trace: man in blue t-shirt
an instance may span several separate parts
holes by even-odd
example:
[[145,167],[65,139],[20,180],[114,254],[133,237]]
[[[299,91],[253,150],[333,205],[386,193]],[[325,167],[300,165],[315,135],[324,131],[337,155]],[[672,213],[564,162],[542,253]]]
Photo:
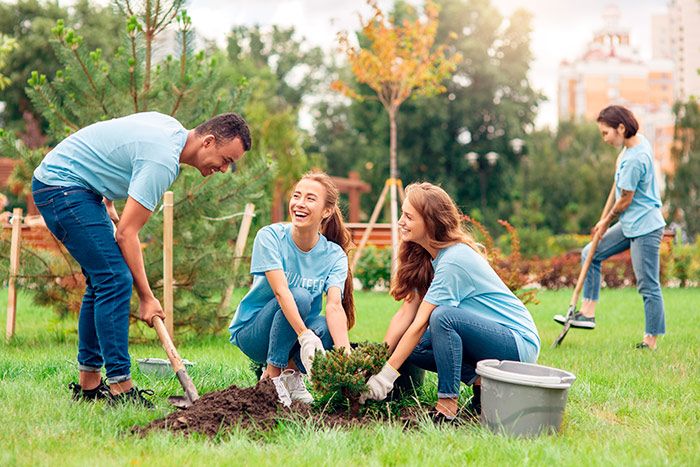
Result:
[[[79,383],[70,385],[75,400],[135,401],[151,406],[131,382],[128,347],[129,307],[133,285],[139,297],[139,317],[151,326],[154,316],[164,318],[162,307],[148,284],[138,235],[164,193],[177,177],[180,162],[195,167],[205,176],[235,168],[237,162],[251,146],[250,130],[243,118],[233,113],[219,115],[191,130],[185,129],[175,118],[155,112],[144,112],[90,125],[69,136],[49,152],[34,172],[32,187],[34,200],[49,229],[64,245],[80,265],[86,280],[86,289],[79,316]],[[115,199],[127,199],[120,217],[113,204]],[[101,366],[106,368],[107,385],[101,379]]]

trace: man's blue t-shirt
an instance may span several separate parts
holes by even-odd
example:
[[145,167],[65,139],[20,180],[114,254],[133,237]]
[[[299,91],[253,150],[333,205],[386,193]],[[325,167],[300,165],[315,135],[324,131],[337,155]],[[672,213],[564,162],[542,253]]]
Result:
[[186,141],[188,132],[175,118],[155,112],[144,112],[93,124],[81,129],[65,139],[49,152],[34,172],[34,177],[45,184],[53,186],[80,186],[93,191],[110,200],[126,199],[129,195],[150,211],[154,210],[162,195],[175,180],[179,172],[179,158]]
[[620,222],[624,236],[630,238],[642,236],[665,226],[665,222],[662,216],[660,194],[655,175],[653,153],[650,143],[644,136],[638,135],[640,143],[633,147],[624,149],[617,167],[615,175],[616,187],[616,197],[619,198],[622,190],[634,191],[634,195],[631,203],[627,209],[620,214]]
[[488,263],[486,259],[466,244],[460,243],[440,250],[433,261],[434,277],[423,300],[437,306],[447,306],[470,310],[509,329],[514,336],[521,361],[532,363],[536,362],[540,347],[540,339],[534,322],[528,310],[523,304],[508,288]]
[[237,345],[237,334],[275,295],[265,275],[266,271],[277,270],[284,271],[290,288],[301,287],[308,290],[312,298],[312,315],[317,315],[321,313],[323,295],[331,287],[338,287],[343,294],[348,268],[348,259],[346,254],[338,244],[329,241],[319,233],[319,239],[315,246],[308,252],[301,251],[293,241],[291,231],[292,225],[287,223],[278,223],[264,227],[258,231],[254,241],[251,264],[251,273],[254,277],[251,288],[240,303],[229,328],[232,343]]

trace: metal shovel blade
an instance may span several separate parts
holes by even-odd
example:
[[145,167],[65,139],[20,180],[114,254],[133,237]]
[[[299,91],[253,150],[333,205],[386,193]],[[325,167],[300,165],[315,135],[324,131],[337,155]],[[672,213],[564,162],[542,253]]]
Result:
[[179,409],[186,409],[190,407],[193,403],[185,396],[168,396],[168,402],[172,405]]

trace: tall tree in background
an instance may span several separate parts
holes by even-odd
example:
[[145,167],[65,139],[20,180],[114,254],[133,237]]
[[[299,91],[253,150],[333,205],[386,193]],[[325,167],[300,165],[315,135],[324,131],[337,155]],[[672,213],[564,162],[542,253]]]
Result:
[[[52,78],[34,71],[28,81],[27,93],[48,123],[51,140],[56,142],[78,129],[94,122],[145,110],[157,111],[174,116],[188,129],[217,114],[241,108],[246,95],[245,89],[232,83],[221,71],[220,59],[194,50],[191,19],[182,7],[183,1],[146,2],[140,10],[128,1],[117,2],[123,13],[122,45],[107,60],[103,50],[87,50],[83,37],[59,20],[52,31],[51,42],[62,66]],[[188,327],[201,331],[221,329],[230,319],[230,310],[220,310],[217,299],[231,283],[239,280],[232,271],[233,255],[232,246],[246,201],[261,199],[271,169],[263,153],[251,151],[244,160],[240,171],[234,175],[205,178],[195,169],[184,167],[171,189],[175,192],[174,231],[175,324],[181,329]],[[58,259],[36,252],[25,256],[24,273],[35,289],[34,299],[65,313],[72,307],[77,308],[82,289],[74,280],[81,275],[76,264],[68,258]],[[140,234],[145,245],[144,258],[149,281],[158,295],[162,284],[162,216],[157,209]],[[0,132],[0,152],[22,160],[12,177],[28,189],[32,172],[46,153],[47,148],[32,149],[20,144],[11,132]],[[153,60],[154,44],[167,27],[177,25],[177,30],[172,44],[177,52],[157,63]]]
[[667,221],[679,221],[685,226],[689,239],[700,235],[700,106],[696,99],[692,98],[687,102],[674,104],[675,121],[674,144],[672,151],[676,167],[676,171],[670,179],[666,197],[670,205],[670,217]]
[[[7,63],[0,68],[0,73],[5,73],[13,82],[3,93],[0,99],[6,103],[4,109],[0,115],[0,122],[6,128],[25,131],[25,122],[30,125],[38,118],[25,91],[26,79],[33,70],[51,77],[61,67],[61,63],[49,43],[48,39],[57,20],[62,19],[67,24],[76,25],[76,30],[92,48],[99,48],[109,57],[119,44],[120,31],[123,26],[123,21],[113,6],[100,6],[88,0],[79,0],[69,7],[60,6],[57,2],[42,0],[19,0],[12,2],[0,2],[0,33],[14,37],[18,45],[8,57]],[[31,145],[36,147],[41,138],[23,138]],[[46,122],[41,121],[39,126],[46,130]]]
[[[522,9],[505,19],[489,0],[436,0],[440,9],[436,43],[450,42],[450,53],[460,53],[463,58],[453,75],[442,83],[447,90],[446,95],[407,100],[401,107],[398,168],[405,182],[428,180],[440,184],[453,195],[464,211],[485,222],[489,228],[499,228],[496,219],[510,217],[513,182],[520,166],[521,153],[515,151],[511,141],[523,138],[532,128],[538,105],[544,97],[532,88],[527,76],[532,59],[530,47],[531,15]],[[388,163],[374,141],[388,142],[389,131],[382,106],[375,101],[354,102],[348,107],[327,103],[315,109],[317,147],[325,149],[329,167],[336,167],[340,170],[354,169],[377,190],[381,190]],[[481,198],[480,179],[485,181],[486,213],[475,212]],[[482,155],[475,170],[464,157],[470,151]],[[490,166],[483,156],[489,152],[499,153],[495,166]],[[395,3],[394,14],[407,15],[404,1]],[[365,199],[365,211],[370,207]]]
[[[442,81],[450,75],[461,58],[458,54],[448,54],[446,45],[436,45],[439,9],[435,3],[427,0],[421,16],[414,14],[415,19],[398,19],[394,16],[387,17],[374,0],[367,0],[373,11],[373,16],[366,20],[361,20],[360,47],[352,45],[347,33],[340,33],[339,38],[341,47],[347,55],[353,75],[358,82],[367,85],[375,94],[371,96],[359,94],[350,84],[337,80],[333,85],[335,89],[356,100],[378,99],[389,116],[389,176],[392,241],[392,269],[396,267],[396,257],[398,246],[397,213],[397,183],[399,178],[397,162],[397,116],[401,106],[412,94],[428,96],[438,94],[445,90]],[[362,252],[357,251],[356,260]],[[381,196],[378,207],[383,200]]]

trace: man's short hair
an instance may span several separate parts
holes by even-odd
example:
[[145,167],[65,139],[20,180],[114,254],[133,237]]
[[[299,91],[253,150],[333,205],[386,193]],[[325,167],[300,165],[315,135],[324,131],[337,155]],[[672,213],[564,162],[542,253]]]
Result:
[[230,141],[236,138],[240,138],[245,151],[248,151],[252,146],[250,131],[246,121],[239,115],[235,113],[225,113],[216,116],[205,122],[199,125],[195,129],[196,135],[202,135],[213,134],[219,144],[224,141]]

